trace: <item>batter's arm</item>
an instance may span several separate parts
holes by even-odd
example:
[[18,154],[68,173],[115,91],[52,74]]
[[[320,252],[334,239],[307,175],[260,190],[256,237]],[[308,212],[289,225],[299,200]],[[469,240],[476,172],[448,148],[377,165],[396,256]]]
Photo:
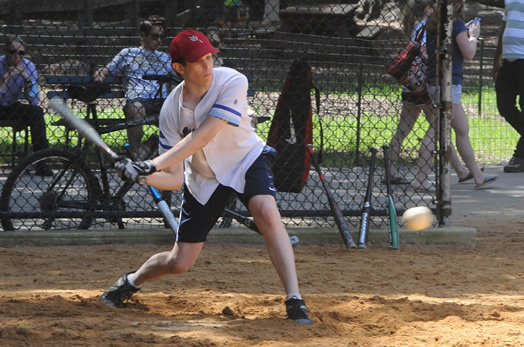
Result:
[[154,165],[155,164],[157,171],[163,170],[176,164],[179,163],[207,145],[228,123],[224,120],[210,115],[201,125],[199,128],[193,131],[185,137],[170,149],[159,156],[153,159]]

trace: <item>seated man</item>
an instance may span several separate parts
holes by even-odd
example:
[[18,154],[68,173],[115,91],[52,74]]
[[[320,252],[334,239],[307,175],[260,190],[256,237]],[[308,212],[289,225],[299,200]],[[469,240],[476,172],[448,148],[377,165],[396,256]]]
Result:
[[[35,65],[29,60],[24,58],[25,50],[23,40],[17,36],[9,36],[5,42],[6,54],[0,57],[0,120],[16,120],[22,123],[30,126],[33,150],[36,151],[48,148],[48,143],[46,135],[46,128],[43,113],[43,109],[39,106],[40,100],[39,91],[37,81],[37,73]],[[52,171],[42,163],[36,170],[36,175],[48,176],[52,176]],[[25,98],[30,104],[20,103],[19,100],[22,90],[25,94]]]
[[[141,47],[126,48],[120,51],[107,66],[102,68],[95,73],[94,80],[102,83],[108,75],[121,75],[123,78],[126,100],[124,111],[127,120],[134,120],[141,119],[148,115],[158,114],[168,93],[165,87],[159,92],[160,85],[157,81],[143,79],[143,75],[176,75],[171,66],[169,55],[157,50],[165,34],[165,19],[158,16],[151,16],[140,24]],[[143,134],[142,127],[134,127],[127,130],[131,150],[136,154],[139,150]],[[149,150],[141,148],[140,152]]]

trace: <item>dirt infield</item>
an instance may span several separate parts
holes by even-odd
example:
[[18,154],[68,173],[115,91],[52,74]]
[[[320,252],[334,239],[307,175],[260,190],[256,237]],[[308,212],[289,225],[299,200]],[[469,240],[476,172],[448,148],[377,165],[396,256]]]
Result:
[[0,276],[0,340],[2,346],[47,345],[145,346],[151,345],[202,346],[322,346],[459,345],[516,346],[524,344],[524,227],[511,219],[506,227],[494,232],[490,224],[480,227],[477,248],[406,245],[399,253],[377,245],[365,251],[348,252],[338,243],[319,246],[299,246],[296,250],[296,259],[302,290],[315,321],[313,326],[299,326],[285,319],[282,290],[263,246],[208,244],[194,268],[184,275],[168,277],[148,283],[125,309],[111,309],[98,302],[99,294],[124,272],[136,268],[151,254],[165,248],[158,246],[109,246],[21,247],[1,249]]

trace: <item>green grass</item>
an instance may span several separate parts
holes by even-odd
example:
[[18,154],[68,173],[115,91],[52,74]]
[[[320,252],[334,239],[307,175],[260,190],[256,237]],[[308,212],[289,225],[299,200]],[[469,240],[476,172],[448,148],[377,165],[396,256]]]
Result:
[[[471,88],[463,94],[462,101],[467,114],[470,127],[470,139],[479,162],[486,164],[504,162],[512,155],[514,147],[518,139],[518,133],[498,115],[495,92],[492,87],[483,89],[481,109],[479,113],[478,89]],[[322,115],[322,120],[324,136],[324,149],[325,153],[323,165],[339,167],[350,167],[356,165],[357,151],[357,133],[358,123],[356,115],[341,112],[336,115]],[[360,140],[358,148],[360,155],[369,156],[368,151],[369,146],[379,146],[389,143],[396,129],[399,119],[398,113],[388,113],[381,115],[368,111],[363,107],[360,123]],[[403,154],[400,160],[411,161],[417,156],[417,150],[428,126],[427,122],[424,117],[419,117],[414,129],[408,136],[403,144]],[[389,85],[375,86],[365,84],[363,89],[367,93],[362,95],[362,99],[386,99],[400,102],[400,89]],[[356,91],[346,91],[333,95],[322,94],[321,99],[350,98],[354,101],[357,97]],[[319,137],[320,131],[318,117],[314,113],[314,144],[317,150],[320,145]],[[257,126],[257,132],[266,140],[269,129],[270,121]]]
[[[50,147],[66,149],[66,132],[64,126],[52,125],[62,118],[58,115],[45,114],[44,117],[47,125],[46,132]],[[114,132],[101,135],[105,142],[117,153],[121,152],[121,146],[127,142],[127,135],[126,130],[120,130]],[[11,140],[12,136],[11,128],[0,128],[0,135],[2,140],[0,140],[0,149],[1,153],[12,153],[12,144]],[[116,109],[97,113],[98,119],[113,119],[117,118],[124,119],[123,111]],[[144,126],[144,140],[153,134],[158,134],[158,128],[154,126]],[[22,154],[24,142],[23,132],[18,134],[16,141],[17,143],[17,152]],[[78,145],[78,138],[76,130],[69,132],[70,143],[69,148]],[[78,117],[85,118],[85,110],[74,110]],[[0,157],[0,163],[7,163],[11,159],[7,157]],[[29,150],[32,151],[31,142],[31,135],[30,138]]]
[[[358,122],[355,114],[341,108],[336,114],[322,114],[322,121],[324,137],[324,166],[348,167],[356,165],[357,151],[362,156],[368,156],[368,146],[380,146],[389,142],[398,124],[399,116],[396,111],[384,110],[382,115],[369,110],[364,102],[361,111],[359,135],[360,141],[357,147]],[[482,103],[479,111],[478,89],[471,88],[463,93],[462,101],[468,117],[470,128],[470,138],[478,160],[484,164],[505,162],[512,154],[519,135],[498,115],[494,88],[485,88],[482,92]],[[400,88],[388,84],[364,83],[362,99],[389,102],[400,102]],[[427,122],[420,116],[413,132],[409,134],[403,145],[403,160],[408,161],[416,157],[416,150],[427,129]],[[65,148],[65,127],[52,125],[61,118],[59,116],[46,114],[46,119],[48,139],[51,147]],[[112,133],[103,135],[104,140],[116,151],[128,140],[125,129]],[[341,92],[321,95],[321,100],[339,100],[345,99],[356,100],[358,95],[355,88],[346,88]],[[0,150],[4,153],[11,153],[11,128],[0,128]],[[124,118],[123,111],[119,108],[99,112],[98,118]],[[318,116],[314,113],[314,145],[317,150],[320,146],[320,129]],[[266,140],[271,121],[257,125],[257,132]],[[252,106],[260,115],[272,114],[273,110],[266,110],[261,102],[257,105],[255,100]],[[155,126],[146,126],[144,140],[159,131]],[[23,151],[23,137],[19,135],[17,139],[17,151]],[[84,109],[75,110],[80,117],[85,117]],[[72,144],[76,146],[77,136],[71,133]],[[3,157],[4,162],[10,159]]]

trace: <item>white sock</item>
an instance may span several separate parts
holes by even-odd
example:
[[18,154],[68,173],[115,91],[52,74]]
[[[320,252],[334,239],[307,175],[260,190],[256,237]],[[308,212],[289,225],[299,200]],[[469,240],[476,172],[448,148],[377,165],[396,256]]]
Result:
[[286,298],[286,301],[293,298],[298,300],[302,300],[302,298],[300,294],[298,293],[289,293]]
[[135,288],[140,289],[141,287],[142,286],[137,286],[135,285],[133,280],[134,274],[135,273],[132,273],[127,275],[127,280],[131,286],[133,286]]

